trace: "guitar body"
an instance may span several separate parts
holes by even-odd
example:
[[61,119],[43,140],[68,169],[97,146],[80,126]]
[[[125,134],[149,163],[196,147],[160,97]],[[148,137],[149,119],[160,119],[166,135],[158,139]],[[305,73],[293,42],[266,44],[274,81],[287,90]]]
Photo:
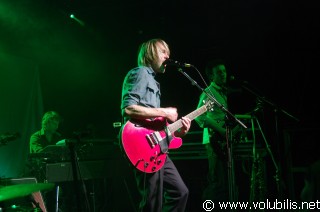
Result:
[[[158,118],[142,120],[130,120],[126,122],[121,131],[121,140],[122,148],[124,151],[131,164],[139,170],[146,173],[152,173],[156,172],[162,168],[166,160],[169,149],[175,149],[181,147],[182,143],[182,139],[174,136],[174,132],[183,126],[181,119],[178,120],[168,125],[166,119],[162,117],[158,117]],[[191,120],[195,119],[196,117],[213,108],[213,103],[209,101],[204,104],[204,105],[185,116]]]
[[168,149],[172,149],[179,148],[182,144],[182,139],[174,136],[174,135],[168,136],[164,129],[168,125],[167,122],[164,118],[160,117],[152,120],[151,119],[143,120],[133,120],[127,121],[123,128],[122,127],[121,138],[122,146],[125,152],[127,157],[133,166],[134,166],[139,170],[146,173],[152,173],[156,172],[161,169],[164,164],[166,160],[167,154],[161,147],[162,142],[168,142]]

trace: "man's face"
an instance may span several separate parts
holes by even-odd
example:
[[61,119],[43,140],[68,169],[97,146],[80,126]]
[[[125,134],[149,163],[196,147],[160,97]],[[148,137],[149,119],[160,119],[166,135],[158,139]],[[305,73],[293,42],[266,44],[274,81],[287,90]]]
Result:
[[55,120],[49,120],[46,125],[46,129],[45,130],[49,132],[53,133],[58,129],[59,125],[59,121]]
[[218,85],[222,85],[226,84],[227,77],[227,73],[226,69],[224,65],[219,65],[213,68],[213,81]]
[[169,58],[169,54],[165,47],[161,43],[157,43],[157,52],[158,58],[153,62],[152,67],[156,73],[164,73],[165,71],[166,65],[163,65],[164,61],[165,61]]

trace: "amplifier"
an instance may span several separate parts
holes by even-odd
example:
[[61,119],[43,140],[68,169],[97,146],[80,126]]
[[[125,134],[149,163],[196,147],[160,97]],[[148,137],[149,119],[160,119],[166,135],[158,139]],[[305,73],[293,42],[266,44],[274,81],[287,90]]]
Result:
[[[104,178],[112,177],[117,176],[121,176],[123,169],[122,169],[124,161],[117,159],[112,159],[108,160],[86,161],[78,161],[77,176],[82,178],[84,180]],[[73,171],[71,162],[61,162],[59,163],[50,163],[46,164],[46,180],[49,182],[56,182],[73,181]]]

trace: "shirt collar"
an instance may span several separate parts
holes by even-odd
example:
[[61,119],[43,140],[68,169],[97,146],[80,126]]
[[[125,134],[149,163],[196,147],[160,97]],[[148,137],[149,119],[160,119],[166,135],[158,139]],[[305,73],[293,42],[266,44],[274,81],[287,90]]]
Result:
[[45,129],[41,128],[40,133],[40,135],[45,135],[44,130]]
[[222,87],[218,85],[213,81],[211,84],[211,86],[218,90],[222,90]]
[[148,73],[155,77],[156,76],[156,72],[150,67],[146,66],[146,69]]

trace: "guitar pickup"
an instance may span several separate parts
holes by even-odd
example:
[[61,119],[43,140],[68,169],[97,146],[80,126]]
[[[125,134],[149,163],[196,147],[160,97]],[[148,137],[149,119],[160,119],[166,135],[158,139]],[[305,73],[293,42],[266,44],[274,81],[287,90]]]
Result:
[[160,140],[162,140],[162,138],[159,132],[157,131],[155,132],[154,132],[151,134],[146,135],[146,137],[148,141],[150,146],[153,148],[157,145],[158,145]]

